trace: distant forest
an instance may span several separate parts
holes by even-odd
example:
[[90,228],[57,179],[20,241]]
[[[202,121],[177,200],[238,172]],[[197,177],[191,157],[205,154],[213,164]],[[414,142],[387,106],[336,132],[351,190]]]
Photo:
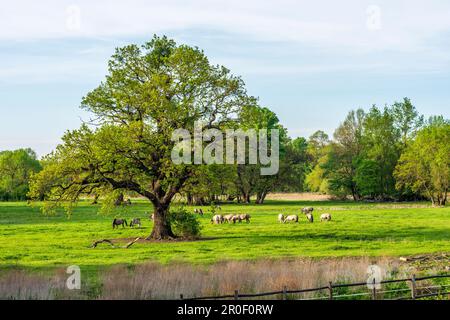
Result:
[[[203,205],[227,201],[250,202],[262,203],[269,192],[316,192],[331,195],[338,199],[346,199],[350,197],[355,200],[398,201],[427,199],[436,205],[445,205],[449,191],[450,169],[450,121],[441,116],[436,116],[425,119],[416,109],[407,97],[403,101],[381,108],[373,106],[366,112],[360,109],[350,111],[331,137],[321,130],[317,131],[308,138],[290,138],[274,112],[266,108],[256,107],[249,111],[247,117],[248,127],[261,128],[280,128],[280,170],[276,176],[261,176],[259,165],[211,165],[203,166],[199,173],[184,186],[181,193],[189,204]],[[37,159],[36,153],[31,148],[0,152],[0,200],[5,201],[27,200],[30,177],[41,170],[45,165],[45,158],[41,161]]]

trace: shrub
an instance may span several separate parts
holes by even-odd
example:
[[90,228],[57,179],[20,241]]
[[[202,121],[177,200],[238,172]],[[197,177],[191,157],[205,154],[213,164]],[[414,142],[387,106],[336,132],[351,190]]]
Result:
[[201,229],[201,225],[199,221],[196,216],[192,213],[188,212],[185,208],[181,207],[170,211],[169,219],[173,229],[173,231],[176,235],[181,236],[185,238],[195,238],[200,236]]

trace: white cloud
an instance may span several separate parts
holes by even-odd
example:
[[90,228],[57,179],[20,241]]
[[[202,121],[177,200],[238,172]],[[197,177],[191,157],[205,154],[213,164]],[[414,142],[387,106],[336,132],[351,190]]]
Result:
[[[30,1],[19,0],[2,4],[0,15],[0,39],[17,40],[77,37],[103,37],[136,36],[190,28],[205,28],[243,35],[260,40],[296,42],[319,46],[360,50],[378,50],[383,49],[412,50],[425,45],[428,38],[450,30],[450,6],[449,2],[416,0],[410,1],[378,1],[377,5],[380,9],[380,30],[372,31],[367,26],[369,1],[348,0],[344,1],[249,1],[190,1],[189,5],[182,1],[142,1],[138,0],[118,1],[97,0],[63,1],[52,0]],[[79,7],[79,20],[77,10],[72,9]]]
[[[371,1],[362,0],[332,1],[236,1],[191,1],[189,5],[182,1],[148,1],[132,0],[124,1],[52,0],[30,1],[18,0],[2,4],[0,14],[0,41],[16,50],[20,48],[20,55],[1,52],[0,81],[4,83],[28,83],[64,81],[85,81],[102,77],[106,70],[106,61],[113,51],[113,47],[123,45],[124,39],[137,38],[149,38],[154,33],[167,33],[181,35],[181,42],[186,42],[186,37],[192,39],[192,44],[198,44],[199,40],[216,51],[213,55],[207,52],[214,62],[226,65],[239,75],[296,75],[359,71],[388,74],[393,73],[445,72],[450,67],[449,44],[441,41],[450,33],[450,4],[439,1],[427,1],[425,6],[422,1],[378,1],[375,8],[379,8],[378,27],[373,30],[367,27],[368,22],[372,23]],[[62,40],[78,43],[71,48],[57,45],[60,51],[55,52],[52,47],[46,48],[49,41]],[[42,48],[45,57],[38,57],[32,52],[24,52],[30,44]]]

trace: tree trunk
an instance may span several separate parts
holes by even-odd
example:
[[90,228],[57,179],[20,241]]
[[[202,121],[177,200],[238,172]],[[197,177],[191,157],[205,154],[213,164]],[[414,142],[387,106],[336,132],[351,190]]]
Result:
[[448,190],[445,190],[445,193],[443,194],[445,194],[443,202],[443,205],[444,207],[447,201],[448,194]]
[[187,204],[189,205],[193,205],[193,198],[192,194],[188,192],[186,195],[187,200]]
[[266,196],[267,194],[267,192],[261,192],[257,194],[257,198],[255,203],[258,204],[263,204]]
[[162,206],[163,205],[155,206],[154,213],[154,222],[153,229],[150,235],[147,239],[161,240],[164,239],[171,239],[176,238],[172,231],[170,224],[168,220],[168,207]]

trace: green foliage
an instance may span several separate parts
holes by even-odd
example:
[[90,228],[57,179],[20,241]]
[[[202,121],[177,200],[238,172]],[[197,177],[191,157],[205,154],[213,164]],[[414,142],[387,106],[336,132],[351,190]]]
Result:
[[305,179],[305,183],[310,191],[315,192],[319,192],[323,194],[326,194],[330,192],[327,178],[326,177],[326,171],[323,166],[328,162],[328,155],[325,155],[318,159],[317,163],[313,169],[309,172]]
[[307,144],[307,151],[312,161],[312,165],[315,166],[319,158],[320,159],[324,154],[325,148],[330,142],[329,137],[324,131],[320,130],[319,130],[315,132],[309,137]]
[[[395,126],[395,121],[391,110],[387,108],[381,110],[373,106],[365,117],[363,137],[362,136],[363,150],[361,156],[365,159],[371,161],[371,167],[368,173],[377,175],[371,178],[371,183],[376,185],[369,186],[365,182],[365,188],[376,192],[373,196],[385,199],[395,195],[395,181],[393,177],[393,173],[401,152],[401,148],[400,144],[401,138],[399,130]],[[367,166],[368,163],[361,162]]]
[[305,179],[309,171],[309,158],[307,150],[308,144],[305,138],[299,137],[286,143],[285,148],[285,154],[280,163],[279,185],[275,189],[276,191],[295,192],[304,192]]
[[37,159],[36,153],[30,149],[19,149],[12,151],[6,151],[0,152],[0,201],[14,201],[27,199],[27,194],[29,190],[28,184],[31,177],[42,169],[40,162]]
[[[381,109],[374,106],[366,113],[360,109],[350,112],[344,121],[334,132],[334,141],[330,143],[328,148],[321,148],[328,157],[319,166],[315,165],[307,179],[308,186],[315,191],[319,190],[322,181],[326,181],[329,193],[339,197],[352,196],[354,200],[359,200],[364,198],[382,200],[411,198],[411,188],[406,184],[396,184],[394,176],[394,171],[401,155],[408,143],[416,137],[417,131],[424,125],[423,116],[419,115],[416,109],[407,97],[401,102],[395,102],[392,106]],[[441,118],[437,117],[429,121],[443,122]]]
[[199,220],[197,219],[196,215],[190,212],[183,207],[178,207],[170,210],[169,215],[169,220],[171,224],[176,235],[181,236],[184,238],[195,238],[199,236],[201,232],[202,226]]
[[450,185],[450,121],[430,121],[430,124],[418,132],[416,139],[409,144],[400,159],[395,171],[395,177],[397,180],[397,188],[407,187],[416,192],[423,194],[431,200],[433,204],[440,205],[445,205]]
[[364,197],[370,198],[374,198],[378,195],[382,193],[379,180],[380,173],[379,162],[369,159],[362,159],[358,161],[355,174],[354,180],[358,188],[360,194]]
[[421,128],[424,123],[424,117],[417,112],[416,108],[412,104],[410,99],[404,98],[402,102],[395,102],[392,107],[392,112],[396,128],[399,130],[401,137],[401,141],[405,146],[409,139],[413,138],[416,132]]
[[262,165],[237,165],[237,173],[236,186],[240,196],[244,202],[249,202],[252,195],[256,195],[256,203],[262,204],[265,198],[269,192],[277,190],[286,191],[297,191],[302,188],[305,169],[304,165],[306,161],[306,148],[305,141],[297,139],[292,142],[287,135],[287,131],[280,123],[275,113],[266,108],[262,108],[257,106],[245,106],[240,115],[241,123],[240,127],[244,129],[266,130],[279,129],[279,172],[275,175],[261,175],[260,169]]
[[365,117],[365,112],[361,109],[349,112],[344,122],[334,131],[334,142],[329,145],[327,161],[322,167],[326,170],[325,178],[326,176],[330,193],[340,198],[343,198],[351,194],[354,200],[360,200],[360,194],[355,181],[356,167],[356,161],[360,155],[362,150],[362,143],[363,125]]
[[35,199],[44,196],[54,207],[66,202],[74,202],[84,195],[98,194],[105,196],[113,190],[133,192],[146,198],[152,203],[161,219],[156,219],[161,225],[153,230],[152,237],[157,239],[171,236],[170,224],[166,222],[165,214],[175,196],[190,179],[196,176],[196,171],[201,170],[201,166],[186,164],[174,164],[171,159],[171,152],[175,143],[172,139],[173,130],[182,128],[193,132],[194,124],[199,121],[205,124],[205,128],[225,128],[235,124],[235,117],[245,105],[256,104],[256,99],[247,95],[243,81],[223,66],[212,65],[201,49],[177,44],[167,37],[156,37],[141,46],[131,45],[116,49],[108,64],[108,73],[105,80],[82,99],[81,107],[94,115],[97,120],[96,127],[83,126],[64,135],[62,144],[44,160],[49,164],[32,181],[30,195]]

